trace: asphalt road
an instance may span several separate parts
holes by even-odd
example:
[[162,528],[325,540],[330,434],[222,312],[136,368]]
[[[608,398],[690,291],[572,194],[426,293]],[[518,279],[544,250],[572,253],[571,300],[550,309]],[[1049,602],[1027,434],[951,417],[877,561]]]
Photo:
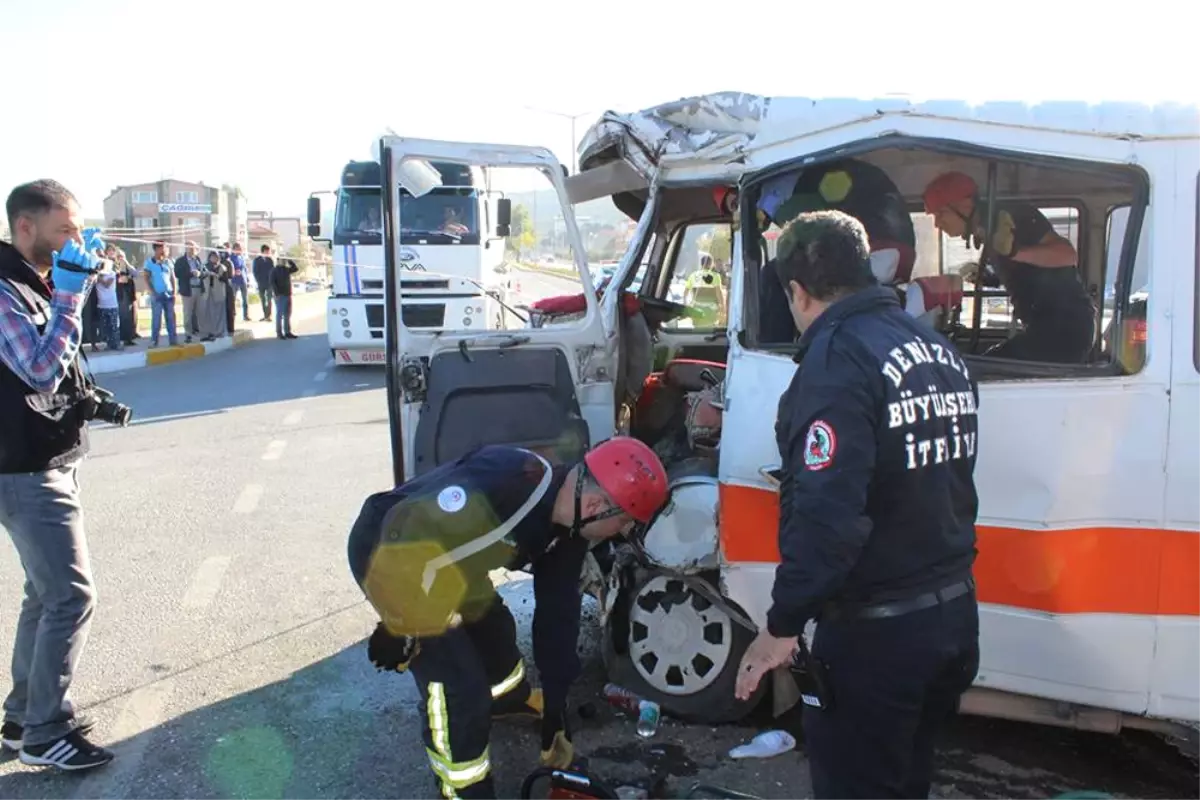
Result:
[[[389,486],[390,462],[383,371],[374,367],[334,368],[319,318],[298,325],[299,341],[265,340],[207,358],[108,377],[105,383],[136,410],[136,424],[125,430],[98,427],[81,479],[100,605],[75,685],[75,699],[99,721],[95,737],[114,746],[117,761],[89,775],[65,775],[25,767],[7,754],[0,764],[0,797],[435,797],[419,734],[417,695],[411,677],[377,674],[365,659],[365,639],[375,623],[345,565],[345,533],[366,494]],[[970,718],[959,722],[939,756],[936,794],[947,797],[1043,797],[1088,788],[1137,797],[1197,797],[1195,768],[1153,737],[1090,735]],[[724,753],[755,734],[753,726],[696,727],[665,720],[656,738],[644,742],[634,735],[634,723],[600,702],[595,718],[573,721],[578,748],[601,776],[618,781],[646,779],[654,770],[668,774],[677,789],[700,779],[764,797],[803,797],[810,791],[802,751],[763,762],[733,762]],[[498,722],[492,733],[492,755],[501,796],[514,797],[526,772],[535,765],[538,746],[532,726]],[[23,579],[13,550],[6,546],[0,550],[0,642],[10,643]],[[572,701],[596,700],[604,678],[593,644],[598,632],[589,616],[581,641],[586,667]],[[526,637],[532,602],[527,576],[516,574],[501,586]],[[522,272],[520,289],[525,297],[573,291],[570,281]]]

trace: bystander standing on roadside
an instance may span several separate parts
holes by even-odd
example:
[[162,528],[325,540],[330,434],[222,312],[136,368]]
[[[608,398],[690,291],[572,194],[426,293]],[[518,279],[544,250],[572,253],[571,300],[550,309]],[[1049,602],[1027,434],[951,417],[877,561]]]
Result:
[[[227,290],[224,294],[224,322],[223,327],[228,335],[231,335],[236,328],[236,320],[235,297],[232,288],[232,277],[236,272],[236,265],[233,259],[233,255],[227,251],[220,251],[218,255],[219,262],[223,268],[220,273],[223,284]],[[236,245],[239,249],[241,245]]]
[[227,262],[222,261],[218,253],[210,251],[200,279],[202,292],[197,304],[197,316],[201,341],[211,341],[225,335],[227,324],[226,281],[228,280],[229,268]]
[[156,242],[153,247],[153,255],[146,262],[143,268],[151,295],[152,319],[151,348],[157,348],[164,314],[169,344],[174,347],[177,343],[176,318],[175,311],[176,277],[168,256],[167,245],[162,242]]
[[298,272],[298,267],[292,258],[280,259],[273,269],[270,278],[271,289],[273,293],[276,311],[276,330],[278,339],[294,339],[299,338],[291,331],[292,299],[292,276]]
[[267,244],[263,244],[260,251],[260,255],[255,258],[253,265],[253,272],[262,306],[263,316],[263,321],[270,321],[272,317],[272,294],[271,290],[272,274],[275,264],[271,256],[271,247]]
[[89,274],[100,265],[94,249],[102,245],[96,229],[83,230],[80,208],[72,193],[54,180],[41,180],[16,187],[7,197],[6,212],[13,244],[0,243],[0,480],[0,520],[19,555],[24,574],[23,600],[16,622],[11,663],[12,689],[4,700],[0,744],[18,752],[21,763],[77,771],[110,763],[114,754],[86,738],[95,721],[78,715],[69,694],[95,612],[96,598],[80,496],[79,467],[89,450],[87,427],[92,386],[79,359],[81,306],[94,281]]
[[84,302],[81,319],[82,327],[81,344],[90,345],[92,352],[98,352],[99,344],[103,337],[100,324],[100,316],[98,310],[98,299],[95,292],[91,292]]
[[97,297],[97,309],[100,337],[106,344],[106,349],[112,351],[125,349],[120,337],[120,312],[117,288],[117,274],[111,270],[98,274],[93,294]]
[[[242,318],[246,323],[250,321],[248,301],[248,267],[241,242],[234,242],[230,259],[233,269],[229,282],[230,287],[233,291],[229,293],[231,307],[235,307],[236,299],[235,295],[240,293]],[[230,322],[229,331],[233,331],[233,326]]]
[[175,276],[179,294],[182,300],[183,323],[186,342],[190,344],[193,334],[199,331],[197,305],[200,301],[203,291],[201,272],[203,265],[199,257],[197,244],[193,241],[186,241],[185,252],[174,264]]
[[113,248],[115,252],[113,257],[115,274],[117,275],[117,292],[120,315],[120,336],[124,345],[131,347],[139,337],[138,332],[136,271],[128,261],[123,249]]

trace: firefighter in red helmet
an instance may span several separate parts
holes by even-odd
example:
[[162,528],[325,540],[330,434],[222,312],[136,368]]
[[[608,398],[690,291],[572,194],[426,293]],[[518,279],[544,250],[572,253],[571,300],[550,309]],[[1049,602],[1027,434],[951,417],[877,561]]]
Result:
[[[513,446],[486,446],[366,500],[350,534],[347,553],[354,578],[381,619],[368,644],[368,656],[379,670],[412,671],[422,697],[423,738],[431,766],[445,797],[495,797],[488,746],[491,718],[522,714],[541,719],[541,764],[563,768],[573,761],[573,748],[566,722],[566,695],[580,668],[576,650],[580,619],[580,576],[589,544],[629,533],[634,526],[648,524],[668,499],[667,478],[662,463],[650,448],[634,438],[616,437],[596,446],[576,465],[553,465],[536,453]],[[517,644],[514,619],[493,587],[488,572],[500,568],[530,570],[534,584],[533,653],[542,686],[531,688]]]
[[1018,201],[1002,201],[994,204],[991,242],[983,242],[988,226],[984,204],[980,202],[978,186],[973,178],[961,172],[945,172],[930,182],[923,193],[925,212],[933,217],[935,226],[949,237],[960,237],[973,246],[980,246],[983,269],[973,264],[959,272],[965,280],[1007,289],[1015,315],[1024,328],[987,352],[989,356],[1021,360],[1076,364],[1086,363],[1094,345],[1096,309],[1077,266],[1077,253],[1072,243],[1057,232],[1042,212],[1032,204]]

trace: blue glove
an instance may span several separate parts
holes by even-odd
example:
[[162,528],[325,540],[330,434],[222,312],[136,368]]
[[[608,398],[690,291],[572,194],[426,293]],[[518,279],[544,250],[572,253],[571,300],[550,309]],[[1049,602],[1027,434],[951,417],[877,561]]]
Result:
[[[51,279],[56,290],[77,294],[82,293],[92,277],[88,272],[97,268],[100,259],[83,245],[74,239],[68,239],[61,251],[53,251],[53,264]],[[93,228],[84,232],[89,241],[100,241]],[[70,265],[82,271],[69,270],[62,265]]]
[[90,254],[98,250],[103,252],[105,248],[105,243],[101,237],[101,228],[92,227],[84,229],[82,235],[84,242],[84,250]]

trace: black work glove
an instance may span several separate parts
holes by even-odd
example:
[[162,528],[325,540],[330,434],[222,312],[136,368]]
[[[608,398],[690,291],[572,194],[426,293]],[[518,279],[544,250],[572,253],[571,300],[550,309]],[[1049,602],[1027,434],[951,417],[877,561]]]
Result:
[[379,671],[387,671],[405,672],[419,651],[419,642],[416,638],[408,636],[392,636],[381,621],[368,641],[368,658]]
[[555,709],[546,708],[543,713],[541,728],[541,744],[540,765],[562,769],[570,767],[574,760],[574,750],[567,724],[565,706]]

